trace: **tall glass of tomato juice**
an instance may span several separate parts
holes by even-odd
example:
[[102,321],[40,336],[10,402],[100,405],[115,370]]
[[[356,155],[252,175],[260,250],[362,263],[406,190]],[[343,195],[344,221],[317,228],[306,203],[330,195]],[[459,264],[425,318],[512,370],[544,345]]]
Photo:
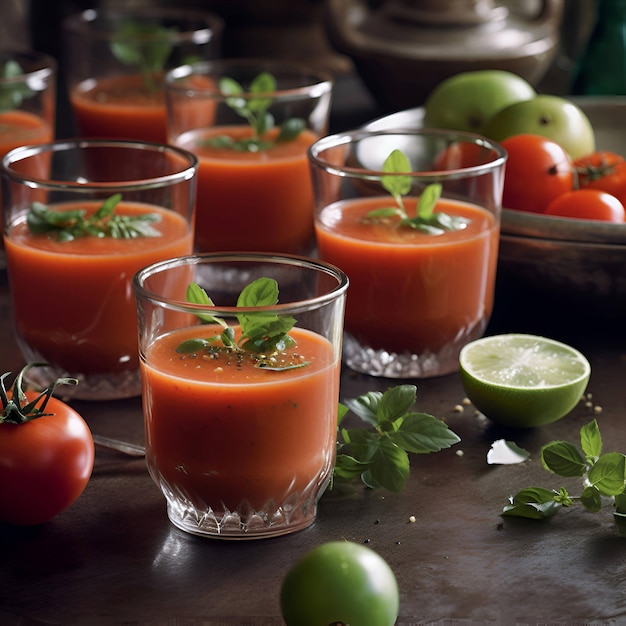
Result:
[[162,79],[167,70],[192,61],[220,57],[223,22],[217,15],[202,10],[159,7],[136,7],[131,9],[89,9],[67,17],[62,24],[64,55],[70,101],[78,136],[137,140],[161,143],[166,143],[166,110]]
[[[22,145],[46,143],[54,140],[55,128],[57,71],[57,64],[54,59],[43,53],[27,51],[0,50],[0,159],[12,149]],[[45,159],[33,164],[33,174],[46,174],[46,164]],[[2,242],[0,240],[0,268],[5,266],[5,256]],[[2,218],[2,200],[0,196],[0,221]]]
[[[138,313],[147,463],[151,476],[166,497],[168,517],[175,526],[195,535],[232,539],[248,539],[283,535],[309,526],[315,520],[317,502],[329,482],[335,455],[344,304],[348,281],[343,272],[327,263],[302,257],[244,253],[210,253],[163,261],[140,271],[133,280]],[[266,340],[273,327],[288,321],[287,338],[256,351],[241,336],[253,337],[249,323],[265,325],[259,336]],[[259,281],[271,282],[278,293],[266,300],[241,294]],[[192,283],[202,288],[211,301],[200,302],[187,296],[186,289]],[[224,340],[224,332],[232,333],[235,346]]]
[[[307,158],[308,147],[327,132],[332,90],[332,79],[325,71],[303,64],[268,60],[229,59],[193,64],[173,69],[166,77],[166,94],[168,110],[168,140],[193,152],[199,157],[195,250],[202,252],[238,250],[311,255],[314,247],[313,196]],[[204,112],[204,120],[197,112]]]
[[[483,334],[493,309],[504,170],[506,154],[500,146],[478,135],[441,130],[362,130],[325,137],[311,147],[309,154],[316,200],[315,227],[320,258],[344,269],[351,282],[345,317],[344,357],[349,368],[372,375],[393,378],[418,378],[442,375],[458,370],[458,356],[462,346]],[[434,206],[430,204],[431,217],[418,217],[418,208],[427,216],[429,194],[441,193]]]
[[[6,203],[4,213],[4,238],[16,336],[25,360],[50,363],[31,375],[29,382],[44,386],[62,376],[76,377],[80,382],[63,392],[82,399],[111,399],[140,395],[141,389],[137,340],[137,321],[130,280],[139,269],[159,260],[192,253],[197,159],[193,154],[172,146],[110,140],[72,140],[15,148],[2,159],[2,183]],[[32,164],[44,157],[50,166],[45,176],[33,173]]]

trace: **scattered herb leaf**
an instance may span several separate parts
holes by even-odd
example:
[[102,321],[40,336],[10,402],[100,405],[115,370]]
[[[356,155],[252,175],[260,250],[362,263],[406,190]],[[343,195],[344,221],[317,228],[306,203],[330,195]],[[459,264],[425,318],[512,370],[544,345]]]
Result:
[[226,148],[243,152],[257,152],[269,149],[277,143],[290,141],[296,138],[307,125],[302,118],[289,118],[281,124],[275,139],[263,138],[267,133],[275,128],[275,120],[269,109],[275,99],[270,95],[276,91],[277,85],[274,76],[267,72],[262,72],[252,80],[247,95],[243,86],[235,80],[229,77],[223,77],[219,83],[220,92],[226,97],[226,104],[241,117],[245,119],[253,131],[253,135],[248,138],[236,140],[227,135],[221,135],[201,141],[200,144],[216,148]]
[[[9,84],[9,80],[5,83],[0,83],[0,113],[18,108],[24,100],[33,96],[35,92],[24,84]],[[0,79],[13,79],[23,75],[23,71],[19,63],[14,60],[7,60],[4,64],[0,72]]]
[[442,187],[441,183],[434,183],[426,186],[422,191],[416,205],[416,213],[415,217],[409,217],[406,211],[403,197],[411,191],[411,176],[402,176],[401,174],[411,172],[410,161],[402,151],[395,149],[389,155],[383,164],[383,172],[388,173],[380,178],[383,188],[391,194],[397,206],[384,207],[368,212],[365,221],[388,222],[394,227],[400,227],[411,228],[432,235],[440,235],[448,231],[461,230],[467,227],[470,220],[464,217],[451,215],[447,213],[434,211],[437,203],[441,196]]
[[[252,355],[256,367],[273,371],[282,371],[306,366],[309,362],[299,361],[285,363],[277,361],[274,355],[296,345],[295,340],[288,334],[296,322],[295,317],[284,315],[279,316],[271,312],[245,312],[235,315],[242,331],[239,340],[235,341],[234,329],[224,320],[206,313],[198,312],[197,317],[207,324],[217,324],[223,328],[219,335],[205,338],[196,338],[184,341],[177,348],[177,352],[184,354],[192,354],[204,350],[217,354],[221,351],[245,353]],[[279,291],[277,282],[273,279],[262,277],[246,285],[238,296],[237,307],[267,307],[277,304]],[[204,289],[195,283],[189,283],[186,292],[187,302],[209,306],[215,305]]]
[[171,35],[177,32],[177,28],[167,28],[157,24],[142,23],[131,20],[124,20],[114,34],[111,46],[111,51],[115,58],[125,65],[138,66],[144,78],[144,83],[150,92],[157,89],[156,76],[163,70],[172,50],[170,39]]
[[[411,410],[416,401],[417,387],[407,384],[389,388],[384,392],[369,392],[355,399],[350,399],[339,405],[337,456],[332,481],[360,479],[369,488],[382,488],[395,492],[402,491],[410,472],[409,452],[414,454],[436,452],[458,443],[460,439],[443,421],[425,413],[415,412]],[[367,428],[347,429],[340,426],[349,409],[370,426]]]
[[583,481],[583,489],[581,495],[577,497],[570,495],[566,489],[551,490],[535,487],[524,489],[509,498],[509,504],[503,508],[502,515],[541,519],[550,519],[563,507],[573,506],[578,500],[587,510],[596,513],[601,511],[604,499],[613,500],[614,510],[613,516],[620,536],[626,536],[626,455],[616,452],[602,453],[602,439],[597,421],[594,419],[580,429],[581,448],[565,441],[554,441],[542,447],[541,456],[543,467],[554,474],[564,477],[581,477]]
[[31,232],[35,234],[54,233],[59,241],[65,242],[87,236],[103,238],[108,237],[119,239],[133,239],[141,237],[160,237],[162,233],[151,225],[160,222],[161,216],[157,213],[149,213],[134,215],[120,215],[114,213],[116,207],[122,198],[121,194],[116,194],[106,199],[96,212],[88,216],[86,211],[82,209],[59,211],[49,209],[45,204],[38,202],[33,202],[27,217],[27,223]]

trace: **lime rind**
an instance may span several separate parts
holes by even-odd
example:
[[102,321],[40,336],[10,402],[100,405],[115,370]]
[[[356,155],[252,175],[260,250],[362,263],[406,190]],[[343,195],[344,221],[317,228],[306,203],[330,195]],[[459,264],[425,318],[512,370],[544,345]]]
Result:
[[531,427],[550,423],[567,415],[580,401],[586,389],[590,376],[591,368],[586,358],[577,350],[565,344],[543,337],[531,335],[508,334],[482,338],[474,341],[463,348],[459,358],[461,378],[467,395],[478,410],[494,422],[513,427]]

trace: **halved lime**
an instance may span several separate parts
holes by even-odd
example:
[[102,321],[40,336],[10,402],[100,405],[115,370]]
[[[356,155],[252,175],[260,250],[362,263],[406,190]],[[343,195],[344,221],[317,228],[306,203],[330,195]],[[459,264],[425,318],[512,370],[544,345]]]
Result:
[[467,395],[477,409],[494,422],[513,427],[534,427],[556,421],[571,412],[584,395],[590,377],[591,367],[584,355],[574,348],[563,343],[540,336],[524,334],[502,334],[486,337],[472,341],[461,350],[459,358],[461,378]]

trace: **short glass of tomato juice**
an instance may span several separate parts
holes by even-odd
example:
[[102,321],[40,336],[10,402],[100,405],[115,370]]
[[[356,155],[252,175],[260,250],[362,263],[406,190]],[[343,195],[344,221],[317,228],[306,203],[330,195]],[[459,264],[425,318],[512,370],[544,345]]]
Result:
[[458,355],[463,345],[484,333],[493,308],[504,170],[507,153],[498,145],[475,134],[423,129],[419,130],[360,130],[324,137],[311,147],[309,154],[316,201],[315,224],[319,257],[343,269],[349,277],[351,286],[346,306],[343,356],[348,367],[375,376],[394,378],[421,378],[442,375],[458,370]]
[[327,133],[333,83],[331,76],[324,70],[298,62],[256,59],[224,59],[192,64],[173,69],[166,76],[169,142],[195,153],[199,159],[196,229],[196,252],[230,251],[235,250],[311,256],[314,248],[313,195],[306,151],[312,143]]
[[[1,165],[4,200],[4,239],[16,337],[25,359],[52,365],[27,374],[30,383],[44,386],[65,375],[79,379],[79,385],[64,388],[64,394],[83,399],[100,400],[135,396],[141,393],[137,337],[137,320],[130,280],[138,270],[154,261],[192,253],[197,159],[192,154],[172,146],[110,140],[69,140],[16,148],[5,155]],[[46,173],[33,173],[35,167],[43,166]]]
[[[57,75],[57,62],[43,52],[3,50],[0,53],[0,159],[13,148],[27,144],[47,143],[54,139],[55,129]],[[0,267],[4,267],[5,263],[3,245],[0,240]],[[0,222],[2,217],[2,201],[0,197]]]
[[166,143],[166,109],[163,85],[165,71],[188,62],[220,57],[223,20],[213,13],[198,9],[154,6],[149,7],[89,9],[67,16],[62,24],[64,60],[63,68],[67,78],[69,98],[78,137],[128,139]]
[[247,253],[209,253],[162,261],[138,272],[133,282],[138,312],[147,467],[166,499],[168,516],[173,525],[194,535],[230,539],[250,539],[284,535],[310,526],[316,518],[317,503],[329,481],[335,459],[344,304],[348,281],[343,271],[323,262],[302,257]]

